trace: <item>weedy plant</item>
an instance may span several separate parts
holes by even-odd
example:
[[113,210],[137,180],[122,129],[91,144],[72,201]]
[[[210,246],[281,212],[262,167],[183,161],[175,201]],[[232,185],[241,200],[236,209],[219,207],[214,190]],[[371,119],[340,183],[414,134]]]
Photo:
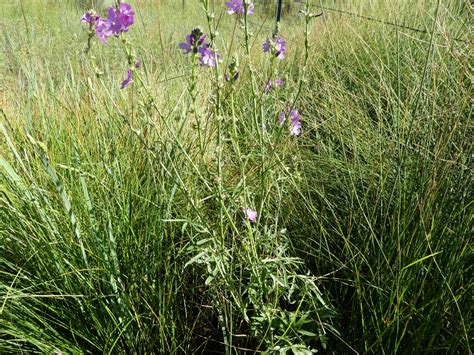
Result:
[[[310,354],[316,352],[347,353],[470,352],[470,230],[472,226],[471,117],[467,60],[470,51],[442,36],[449,32],[458,35],[462,28],[463,8],[454,3],[418,5],[433,15],[428,35],[415,40],[396,30],[374,32],[372,26],[321,16],[310,1],[304,1],[297,17],[288,17],[288,23],[300,22],[294,29],[277,25],[267,37],[253,21],[261,20],[258,3],[249,0],[199,1],[192,18],[202,18],[201,28],[176,16],[172,29],[163,30],[173,9],[157,21],[150,4],[118,2],[102,14],[91,9],[80,18],[83,27],[62,24],[40,27],[42,12],[11,7],[6,12],[26,26],[25,33],[4,32],[3,41],[7,85],[18,99],[2,110],[0,165],[0,352],[251,353]],[[63,9],[47,8],[43,13],[51,21],[68,21],[68,16],[57,16]],[[70,41],[82,42],[84,47],[69,55]],[[53,37],[61,50],[51,51],[47,38]],[[175,0],[166,6],[181,7]]]

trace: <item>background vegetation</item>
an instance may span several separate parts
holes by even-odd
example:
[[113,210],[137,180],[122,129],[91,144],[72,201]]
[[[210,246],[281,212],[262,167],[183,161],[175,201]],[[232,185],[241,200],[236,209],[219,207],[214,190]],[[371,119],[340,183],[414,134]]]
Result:
[[[280,31],[288,43],[288,58],[272,67],[260,47],[273,28],[273,10],[256,5],[251,22],[251,61],[261,90],[273,70],[285,81],[284,87],[267,95],[253,95],[242,31],[220,1],[213,1],[219,33],[216,44],[226,63],[234,52],[239,58],[242,78],[234,85],[219,81],[223,97],[220,114],[216,114],[215,78],[212,70],[199,69],[198,111],[194,115],[189,108],[189,60],[177,47],[193,26],[207,30],[206,16],[198,1],[131,1],[138,19],[126,36],[143,62],[143,73],[150,97],[135,83],[125,90],[118,89],[127,71],[119,41],[111,41],[107,48],[94,39],[92,58],[84,52],[88,34],[78,20],[86,8],[82,1],[1,1],[2,50],[0,164],[0,352],[163,352],[167,353],[281,351],[297,353],[316,349],[330,353],[469,353],[471,336],[472,256],[472,110],[469,26],[471,11],[467,0],[319,1],[314,3],[425,30],[417,32],[328,10],[311,22],[309,61],[303,76],[304,20],[296,5],[284,17]],[[287,100],[295,100],[303,121],[302,137],[289,137],[283,129],[262,130],[258,122],[273,128]],[[251,206],[260,213],[257,223],[244,222],[240,209]]]

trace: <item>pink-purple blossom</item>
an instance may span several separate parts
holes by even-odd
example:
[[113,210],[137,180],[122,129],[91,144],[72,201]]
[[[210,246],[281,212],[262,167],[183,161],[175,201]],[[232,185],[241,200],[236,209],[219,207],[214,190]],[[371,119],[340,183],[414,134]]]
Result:
[[199,54],[199,59],[200,65],[205,66],[214,67],[221,56],[214,51],[210,46],[211,45],[205,42],[207,36],[198,28],[194,28],[190,34],[186,35],[186,41],[179,44],[180,49],[182,49],[184,54],[192,53],[195,54]]
[[199,48],[205,41],[207,37],[199,28],[194,28],[191,32],[190,34],[186,35],[186,42],[183,42],[179,44],[180,49],[182,49],[184,53],[184,54],[193,53],[197,53]]
[[266,40],[263,44],[262,46],[263,52],[268,52],[272,54],[279,59],[282,60],[285,58],[286,46],[286,41],[280,36],[276,37],[271,40],[268,37]]
[[125,88],[132,82],[133,82],[133,73],[131,69],[128,69],[127,73],[127,77],[121,84],[120,89],[124,89]]
[[228,10],[228,14],[234,14],[243,15],[245,10],[245,5],[247,8],[247,15],[252,15],[254,12],[254,6],[253,1],[249,1],[245,4],[244,5],[244,0],[231,0],[225,3],[225,4]]
[[200,55],[200,56],[199,60],[201,65],[204,66],[214,67],[216,64],[216,60],[220,59],[220,55],[210,48],[208,44],[205,44],[198,48],[198,51]]
[[279,119],[280,125],[283,125],[286,120],[287,117],[291,118],[290,119],[290,135],[293,136],[299,136],[301,133],[302,129],[301,118],[297,110],[293,109],[289,110],[291,109],[288,105],[285,111],[280,114]]
[[270,79],[266,84],[264,90],[265,93],[269,93],[274,88],[280,87],[284,85],[284,81],[280,79],[278,79],[274,80],[274,81]]
[[127,32],[130,26],[133,25],[135,13],[129,3],[120,3],[119,7],[109,7],[107,14],[107,18],[104,18],[97,16],[91,11],[86,12],[81,18],[81,22],[85,23],[94,24],[97,36],[104,44],[107,44],[107,38],[113,35],[117,36],[123,32]]
[[251,222],[256,222],[257,218],[258,215],[256,211],[250,208],[244,208],[242,210],[245,216],[245,218]]
[[121,32],[127,32],[129,27],[134,23],[134,19],[135,13],[132,9],[130,4],[126,3],[120,3],[119,8],[110,7],[108,10],[107,20],[109,24],[110,28],[114,35],[118,36]]
[[86,11],[88,12],[84,13],[80,20],[80,22],[85,23],[93,24],[97,21],[98,17],[93,11]]
[[113,33],[111,29],[110,28],[110,23],[105,20],[100,17],[99,17],[96,23],[96,34],[97,36],[101,41],[104,45],[107,45],[107,38],[111,36]]
[[130,26],[134,24],[134,21],[135,13],[132,8],[130,4],[126,3],[120,3],[120,5],[117,13],[116,14],[118,13],[119,21],[120,22],[122,27],[121,29],[122,31],[126,32]]

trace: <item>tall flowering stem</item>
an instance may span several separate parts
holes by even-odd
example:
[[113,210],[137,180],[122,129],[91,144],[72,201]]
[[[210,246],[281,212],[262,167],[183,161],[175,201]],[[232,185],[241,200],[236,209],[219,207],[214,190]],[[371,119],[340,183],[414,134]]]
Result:
[[[222,165],[222,128],[221,105],[221,82],[219,79],[219,68],[217,55],[214,51],[216,65],[214,66],[215,92],[215,114],[217,122],[217,164],[216,195],[218,196],[219,208],[219,219],[222,221],[226,216],[226,208],[224,205],[224,191],[222,183],[223,178]],[[221,306],[217,308],[223,338],[225,346],[225,353],[229,355],[232,344],[232,336],[227,333],[228,317],[226,310],[226,299],[220,295],[215,295],[217,298]],[[201,0],[205,12],[208,25],[210,47],[215,48],[216,32],[216,28],[214,19],[215,15],[211,10],[209,4],[209,0]],[[215,243],[223,249],[225,245],[225,233],[222,227],[223,224],[221,223],[220,237],[215,238]]]
[[[201,0],[205,10],[208,26],[210,45],[213,48],[215,48],[216,33],[215,22],[214,20],[215,16],[210,10],[209,5],[209,0]],[[215,86],[216,104],[216,113],[219,117],[221,109],[221,87],[219,79],[219,69],[218,60],[219,58],[216,52],[213,52],[215,61],[214,72],[216,84]]]
[[191,107],[191,111],[195,119],[196,124],[196,128],[198,132],[199,146],[202,155],[204,151],[203,145],[202,128],[200,120],[200,117],[198,113],[198,106],[197,102],[198,96],[197,73],[196,71],[198,67],[198,55],[197,53],[192,56],[191,78],[190,78],[189,93],[191,97],[192,103]]
[[[305,5],[305,10],[302,11],[305,17],[304,45],[304,55],[302,71],[300,75],[299,74],[298,88],[297,92],[288,112],[293,112],[295,105],[299,98],[301,94],[306,77],[307,65],[309,57],[309,48],[310,50],[309,41],[309,25],[312,18],[321,16],[323,13],[315,14],[310,12],[310,4],[309,0],[306,0]],[[299,127],[298,128],[298,134],[294,134],[298,136],[301,132],[301,125],[298,120]]]
[[217,66],[220,55],[215,52],[212,48],[212,44],[206,43],[207,36],[198,28],[194,28],[186,37],[186,41],[179,44],[179,46],[183,51],[184,54],[190,54],[192,59],[191,74],[189,78],[189,84],[188,89],[192,102],[190,111],[194,116],[199,137],[199,146],[201,155],[204,155],[204,143],[202,135],[202,127],[199,114],[198,113],[198,103],[197,105],[198,94],[197,71],[198,67],[213,67]]
[[92,45],[92,40],[95,34],[95,26],[98,19],[98,17],[95,12],[94,10],[90,10],[83,15],[80,20],[81,23],[85,23],[89,25],[88,32],[87,47],[86,47],[85,51],[86,55],[90,50]]
[[[214,68],[215,83],[214,87],[216,100],[215,105],[215,112],[217,119],[218,128],[217,133],[217,155],[218,177],[217,181],[219,193],[220,196],[222,192],[222,128],[221,105],[221,86],[222,88],[221,80],[219,80],[219,67],[217,57],[216,58],[216,64]],[[214,13],[210,9],[209,4],[209,0],[201,0],[205,11],[208,25],[210,44],[213,47],[215,47],[216,34],[216,28],[214,19],[215,17]],[[223,205],[221,207],[221,215],[225,208]],[[220,200],[222,205],[222,198]]]
[[[247,9],[250,3],[250,0],[243,0],[244,9],[243,13],[244,27],[244,42],[246,55],[249,68],[250,76],[252,84],[252,93],[253,111],[253,115],[255,126],[258,130],[259,140],[261,146],[263,145],[262,136],[262,132],[260,128],[263,123],[258,121],[258,117],[257,90],[257,86],[254,69],[252,65],[250,49],[250,38],[248,26],[248,17],[249,13]],[[263,117],[263,112],[260,116]]]
[[309,48],[310,50],[309,41],[309,25],[312,18],[318,17],[322,15],[322,13],[316,14],[310,12],[310,4],[309,0],[306,0],[305,6],[305,10],[303,12],[305,19],[304,45],[305,52],[304,53],[304,57],[302,73],[300,77],[299,87],[298,91],[301,92],[303,82],[304,82],[306,73],[309,56]]
[[[253,111],[253,123],[258,135],[258,140],[260,151],[261,163],[259,167],[260,172],[259,174],[261,185],[265,187],[266,177],[269,171],[266,167],[268,163],[266,159],[265,149],[263,133],[264,122],[263,121],[264,114],[263,113],[263,105],[260,105],[260,111],[259,108],[258,102],[259,92],[256,77],[252,62],[251,55],[250,38],[248,16],[252,14],[248,11],[250,5],[254,5],[251,0],[243,0],[244,12],[243,10],[244,42],[245,52],[247,59],[251,83]],[[265,199],[264,195],[261,195],[259,206],[256,206],[259,213],[262,211]],[[245,173],[242,169],[241,175],[245,186]],[[249,235],[251,239],[254,238],[253,232],[249,228]],[[247,204],[250,197],[245,195],[246,202]],[[255,258],[257,253],[254,249],[252,252]],[[256,243],[252,243],[252,245],[256,245]]]

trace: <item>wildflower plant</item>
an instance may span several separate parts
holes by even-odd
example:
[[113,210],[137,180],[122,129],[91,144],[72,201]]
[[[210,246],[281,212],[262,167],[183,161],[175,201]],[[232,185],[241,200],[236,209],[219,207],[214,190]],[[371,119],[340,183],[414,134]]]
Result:
[[[247,17],[255,12],[251,1],[230,1],[225,3],[229,15],[237,15],[235,21],[240,24],[243,31],[243,49],[246,56],[246,66],[250,89],[248,93],[250,105],[247,122],[238,122],[233,118],[230,124],[221,125],[226,120],[216,115],[217,123],[216,143],[217,161],[215,194],[219,201],[228,201],[234,209],[239,206],[244,223],[235,223],[230,241],[228,235],[219,233],[192,243],[188,250],[193,256],[187,265],[202,265],[207,275],[205,284],[210,286],[209,292],[219,319],[225,346],[229,349],[234,342],[228,317],[242,319],[250,329],[250,336],[258,338],[265,350],[270,352],[285,348],[298,349],[300,353],[311,352],[311,347],[303,341],[303,334],[318,336],[320,328],[310,329],[305,324],[306,317],[329,320],[332,316],[330,308],[323,300],[314,278],[305,275],[299,259],[286,257],[287,234],[278,230],[278,223],[272,215],[274,206],[266,197],[269,191],[275,187],[271,181],[278,180],[278,173],[273,172],[266,160],[244,158],[245,143],[239,137],[239,131],[248,129],[248,135],[252,137],[251,145],[253,150],[263,157],[271,150],[276,150],[280,143],[279,135],[299,137],[302,131],[301,118],[299,112],[288,104],[282,114],[274,113],[269,116],[279,118],[268,123],[263,104],[270,103],[270,107],[279,107],[279,102],[271,102],[273,98],[262,98],[262,94],[284,86],[284,81],[272,72],[263,89],[257,85],[257,72],[250,55],[252,42]],[[221,137],[230,137],[232,151],[238,158],[240,172],[239,179],[244,192],[230,199],[224,191],[231,189],[222,170],[222,150],[227,149]],[[201,52],[206,49],[206,36],[200,31],[193,31],[180,46],[185,54],[192,54],[198,58],[202,57]],[[266,41],[262,48],[264,53],[270,53],[270,67],[275,68],[275,61],[284,60],[286,52],[286,42],[281,35]],[[315,298],[312,311],[303,316],[295,328],[290,320],[298,314],[278,307],[281,302],[298,303],[306,297]],[[224,75],[225,81],[232,83],[240,78],[237,56],[233,55]],[[259,187],[247,185],[247,165],[252,165],[263,183]],[[202,0],[207,15],[210,34],[215,30],[213,16],[209,9],[208,1]],[[229,208],[221,202],[218,206],[218,220],[230,217]],[[219,103],[219,67],[214,68],[216,75],[216,112],[222,112]],[[234,96],[236,92],[231,87],[228,92],[230,104],[230,114],[235,116]],[[235,283],[232,276],[235,269],[243,271],[246,276]],[[237,250],[228,247],[235,243],[242,246]],[[278,281],[283,274],[289,278],[284,281]],[[326,343],[325,335],[319,337],[321,343]],[[299,301],[290,299],[298,293]],[[266,135],[263,127],[269,127]],[[274,129],[280,127],[289,127],[289,129]],[[232,266],[225,260],[233,260]],[[275,329],[274,324],[282,325]],[[262,259],[267,260],[264,267]],[[255,194],[248,191],[260,191]]]
[[[273,71],[277,60],[284,60],[286,52],[286,42],[281,35],[265,41],[262,48],[264,53],[269,53],[271,74],[263,89],[257,82],[257,72],[251,57],[252,36],[247,19],[254,11],[254,3],[248,0],[234,0],[224,3],[229,15],[237,15],[235,21],[241,24],[249,83],[250,111],[247,122],[238,123],[233,116],[229,122],[222,98],[222,82],[234,83],[242,78],[237,55],[233,54],[226,68],[221,71],[220,63],[223,59],[216,49],[217,25],[208,0],[201,0],[208,24],[206,34],[200,27],[193,28],[177,46],[182,54],[187,57],[188,73],[187,78],[190,103],[188,113],[192,118],[194,131],[197,135],[196,144],[201,155],[192,158],[180,140],[188,119],[183,120],[175,130],[164,118],[162,123],[171,133],[170,139],[192,167],[194,172],[216,204],[212,219],[216,219],[218,224],[230,219],[232,228],[227,231],[221,228],[214,230],[204,229],[200,240],[192,239],[186,249],[190,257],[185,267],[202,266],[206,275],[205,286],[211,286],[208,291],[214,310],[217,314],[225,346],[230,349],[234,340],[230,315],[245,322],[250,338],[258,339],[268,352],[279,348],[312,349],[302,339],[301,333],[310,334],[303,318],[296,329],[288,320],[297,317],[297,313],[277,306],[283,302],[291,304],[303,303],[305,297],[316,297],[313,306],[305,300],[305,305],[316,308],[304,316],[328,320],[330,308],[324,301],[313,277],[307,275],[299,259],[287,256],[289,241],[286,230],[280,228],[280,221],[274,216],[276,206],[268,197],[287,170],[275,171],[264,157],[281,145],[280,134],[297,137],[302,133],[301,118],[297,110],[288,104],[277,121],[269,122],[264,110],[267,103],[273,108],[279,106],[278,99],[266,95],[285,84]],[[114,38],[119,38],[125,55],[127,66],[125,79],[121,82],[120,89],[124,90],[133,83],[138,83],[144,94],[144,101],[152,103],[150,107],[163,117],[140,76],[141,63],[125,36],[135,21],[135,13],[130,4],[122,3],[109,8],[104,18],[89,11],[81,19],[105,46]],[[210,72],[214,74],[214,79],[209,81],[213,89],[211,98],[214,124],[204,124],[204,109],[199,88],[199,78]],[[239,192],[229,194],[234,188],[224,170],[223,154],[230,149],[237,157]],[[139,130],[134,129],[125,115],[120,115],[154,158],[159,159]],[[261,184],[248,183],[248,172],[254,170],[260,177]],[[230,112],[235,115],[234,96],[236,92],[229,84]],[[252,137],[251,142],[242,141],[238,132],[249,128]],[[261,159],[249,158],[243,153],[250,144]],[[196,206],[198,223],[204,223],[205,217]],[[280,328],[268,331],[274,324],[281,324]],[[236,270],[242,275],[236,283],[235,274]],[[289,132],[282,129],[271,129],[289,126]],[[214,176],[210,183],[206,175]],[[128,309],[124,308],[120,311],[125,315]],[[236,249],[235,244],[243,246]],[[202,172],[198,167],[205,167]],[[194,197],[188,196],[192,202]]]

